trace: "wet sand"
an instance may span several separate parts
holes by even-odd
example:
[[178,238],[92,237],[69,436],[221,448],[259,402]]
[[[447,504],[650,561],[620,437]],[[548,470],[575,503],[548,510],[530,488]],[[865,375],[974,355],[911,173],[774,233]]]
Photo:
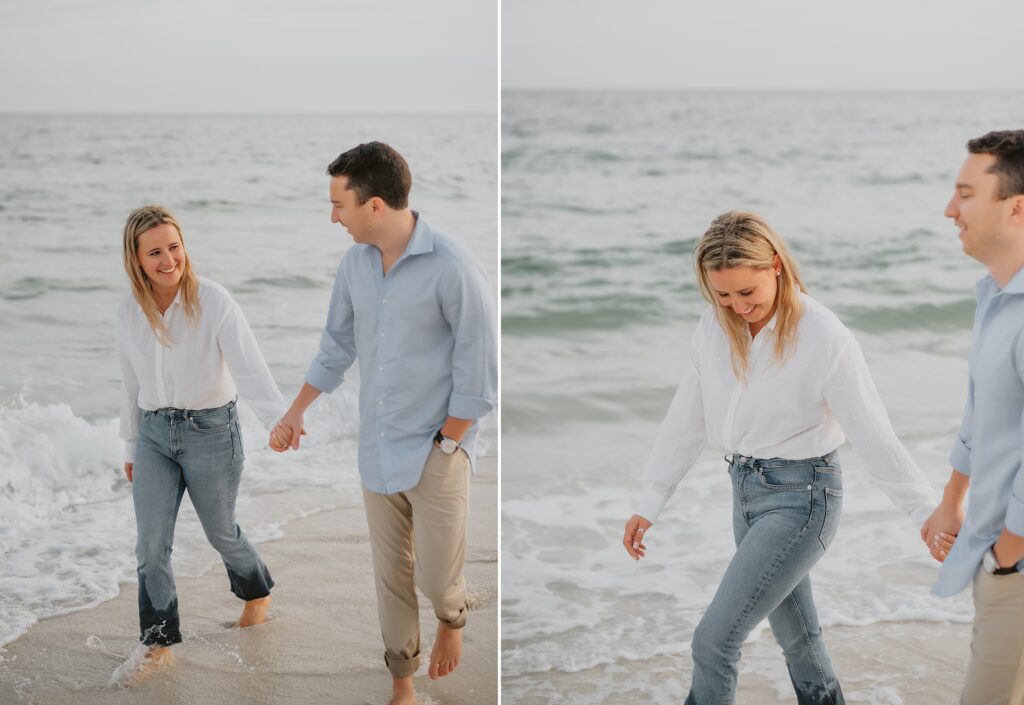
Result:
[[[302,518],[284,527],[285,537],[258,546],[276,581],[267,624],[243,630],[230,628],[242,605],[230,592],[222,564],[217,564],[198,577],[176,578],[184,642],[174,648],[178,660],[155,677],[129,689],[109,685],[112,674],[137,647],[137,585],[124,584],[118,597],[97,607],[39,622],[0,653],[0,700],[1,704],[76,705],[111,704],[266,705],[375,704],[389,701],[391,678],[384,665],[365,516],[360,503]],[[420,595],[422,665],[414,680],[419,702],[426,705],[483,705],[497,702],[497,530],[498,524],[496,458],[481,458],[471,487],[469,547],[465,572],[472,609],[464,635],[463,661],[453,675],[431,682],[425,672],[437,624],[428,601]]]

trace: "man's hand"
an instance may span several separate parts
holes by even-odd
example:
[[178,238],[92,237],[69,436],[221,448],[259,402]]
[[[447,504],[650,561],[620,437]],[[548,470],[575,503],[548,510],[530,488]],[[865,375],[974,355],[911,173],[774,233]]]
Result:
[[126,462],[124,465],[124,472],[130,484],[133,480],[133,463]]
[[628,554],[636,560],[645,557],[646,547],[643,541],[647,532],[653,524],[642,516],[634,514],[627,522],[625,528],[623,542],[622,542]]
[[948,555],[964,521],[964,511],[961,504],[944,500],[936,509],[921,528],[921,536],[933,558],[942,563]]

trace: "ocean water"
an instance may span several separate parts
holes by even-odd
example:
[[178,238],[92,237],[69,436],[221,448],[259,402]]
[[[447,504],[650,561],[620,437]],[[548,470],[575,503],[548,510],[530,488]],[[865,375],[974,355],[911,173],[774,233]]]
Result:
[[[714,217],[729,209],[761,213],[790,244],[810,293],[835,311],[860,340],[896,430],[937,490],[949,476],[947,454],[959,424],[966,388],[966,357],[980,265],[962,254],[953,224],[942,215],[969,139],[990,130],[1024,126],[1024,103],[1020,94],[506,92],[502,101],[502,276],[503,352],[502,479],[503,695],[507,703],[665,703],[682,701],[689,681],[691,636],[733,552],[729,482],[721,452],[709,449],[682,483],[648,537],[648,557],[636,564],[622,550],[622,527],[634,510],[642,467],[687,359],[690,336],[704,307],[692,270],[692,249]],[[862,627],[868,644],[872,627],[889,622],[968,622],[973,614],[968,592],[946,601],[927,594],[937,570],[912,525],[862,473],[859,458],[844,446],[844,514],[838,538],[811,576],[823,625]],[[740,675],[761,674],[776,684],[766,703],[792,699],[783,661],[765,624],[746,645]],[[891,705],[913,701],[883,674],[874,686],[851,687],[850,701]]]
[[[318,344],[336,264],[352,240],[341,227],[330,223],[326,165],[340,152],[363,141],[381,138],[408,158],[415,182],[410,202],[434,225],[467,244],[497,283],[497,120],[492,116],[0,116],[0,353],[0,650],[37,620],[115,597],[120,582],[135,580],[135,528],[129,483],[123,477],[121,444],[117,435],[120,384],[114,333],[114,309],[128,287],[121,263],[121,230],[129,210],[150,201],[167,205],[183,224],[186,244],[198,272],[226,286],[240,304],[286,399],[295,395]],[[277,455],[265,447],[267,434],[243,404],[241,418],[247,461],[238,508],[239,523],[255,541],[279,536],[290,520],[329,508],[361,503],[356,461],[358,371],[333,395],[322,397],[307,414],[307,434],[298,453]],[[183,502],[175,543],[175,571],[193,575],[220,561],[205,539],[189,502]],[[484,420],[481,450],[496,450],[497,424],[493,416]]]

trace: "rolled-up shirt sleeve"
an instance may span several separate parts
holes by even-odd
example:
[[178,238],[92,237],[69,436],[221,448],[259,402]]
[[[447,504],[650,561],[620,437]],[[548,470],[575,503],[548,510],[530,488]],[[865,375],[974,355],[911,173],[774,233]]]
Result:
[[497,402],[497,330],[495,306],[490,285],[481,264],[471,257],[458,258],[440,289],[443,316],[451,328],[454,339],[452,358],[452,390],[448,405],[448,416],[464,419],[479,419],[494,409]]
[[657,435],[642,476],[642,494],[634,512],[652,522],[656,521],[668,499],[699,456],[707,440],[699,364],[699,350],[701,327],[699,326],[691,344],[690,357],[686,364],[683,376]]
[[286,404],[263,356],[249,324],[237,302],[229,299],[217,335],[217,341],[226,364],[240,395],[253,410],[264,426],[269,429],[283,414]]
[[856,452],[862,457],[865,471],[895,505],[906,513],[919,527],[930,516],[936,505],[935,495],[925,476],[896,435],[871,375],[859,344],[850,334],[837,349],[835,363],[825,380],[824,393],[826,403]]
[[347,263],[352,251],[351,249],[342,260],[338,268],[331,296],[326,322],[322,332],[319,350],[309,366],[306,376],[306,382],[322,392],[331,393],[341,384],[348,369],[356,360],[356,348],[354,328],[354,313],[349,288],[347,272]]
[[949,459],[952,467],[965,476],[970,476],[971,470],[970,462],[971,446],[971,433],[973,425],[974,409],[974,381],[969,379],[967,398],[965,404],[961,426],[950,453]]
[[135,454],[142,411],[139,406],[140,384],[125,348],[125,334],[123,321],[119,312],[117,323],[117,347],[122,379],[122,392],[119,435],[124,444],[124,455],[126,463],[133,463]]

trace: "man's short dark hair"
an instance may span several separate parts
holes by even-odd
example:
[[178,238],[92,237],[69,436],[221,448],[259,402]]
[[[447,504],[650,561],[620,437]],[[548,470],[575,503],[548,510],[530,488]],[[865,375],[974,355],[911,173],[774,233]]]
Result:
[[360,205],[374,197],[379,197],[393,209],[405,209],[408,205],[408,197],[411,186],[411,175],[407,162],[399,153],[387,144],[376,141],[361,144],[339,155],[327,168],[327,174],[333,177],[343,175],[348,177],[348,187],[355,191]]
[[998,199],[1004,199],[1017,195],[1024,194],[1024,130],[991,131],[983,136],[968,141],[967,148],[971,154],[990,154],[996,157],[995,163],[990,167],[989,172],[998,175]]

